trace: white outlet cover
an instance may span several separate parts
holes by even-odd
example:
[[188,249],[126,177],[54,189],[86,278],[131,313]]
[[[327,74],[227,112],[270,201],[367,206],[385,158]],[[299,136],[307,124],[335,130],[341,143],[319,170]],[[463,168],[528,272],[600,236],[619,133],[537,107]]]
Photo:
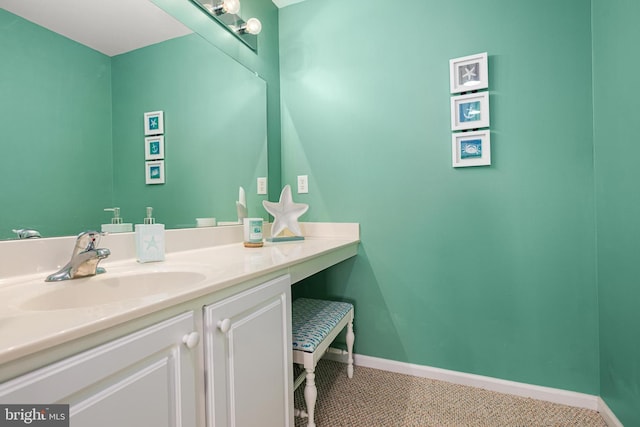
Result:
[[308,193],[308,175],[301,175],[297,177],[298,183],[298,194],[304,194]]
[[266,195],[267,193],[267,178],[265,177],[258,177],[257,180],[257,194],[260,195]]

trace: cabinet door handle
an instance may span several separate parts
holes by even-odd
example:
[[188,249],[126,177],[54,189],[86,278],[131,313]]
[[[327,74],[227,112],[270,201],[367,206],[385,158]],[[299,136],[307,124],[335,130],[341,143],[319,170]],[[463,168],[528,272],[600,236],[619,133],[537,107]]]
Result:
[[218,327],[221,332],[226,333],[229,331],[231,325],[231,321],[229,318],[225,318],[225,319],[218,321],[217,324]]
[[199,333],[194,331],[188,334],[184,335],[183,339],[183,343],[187,346],[187,348],[191,349],[195,348],[198,344],[200,340],[200,336]]

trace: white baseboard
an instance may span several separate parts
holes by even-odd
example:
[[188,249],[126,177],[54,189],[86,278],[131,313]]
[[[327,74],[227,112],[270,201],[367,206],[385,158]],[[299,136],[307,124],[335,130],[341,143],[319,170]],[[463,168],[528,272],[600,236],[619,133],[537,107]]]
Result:
[[598,411],[606,423],[608,427],[623,427],[623,425],[616,416],[607,405],[603,399],[599,397],[598,400]]
[[[443,381],[456,384],[476,387],[492,391],[536,399],[570,406],[599,411],[609,427],[623,427],[603,400],[598,396],[552,388],[510,381],[438,368],[401,362],[362,355],[354,354],[354,361],[355,365],[419,377]],[[342,350],[329,349],[324,357],[331,360],[346,362],[346,356]]]

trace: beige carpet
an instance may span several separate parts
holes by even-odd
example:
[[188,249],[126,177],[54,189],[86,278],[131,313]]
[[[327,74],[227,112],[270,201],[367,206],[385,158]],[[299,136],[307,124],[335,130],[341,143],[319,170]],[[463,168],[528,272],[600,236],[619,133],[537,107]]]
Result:
[[[318,391],[315,419],[317,427],[367,427],[388,426],[392,427],[409,426],[421,427],[468,426],[490,427],[495,426],[552,426],[607,427],[597,412],[526,398],[492,392],[481,389],[356,366],[353,379],[348,379],[346,375],[346,365],[338,362],[323,360],[317,365],[316,376]],[[304,383],[296,391],[294,397],[296,408],[305,408],[303,395]],[[306,427],[307,420],[296,418],[295,427]]]

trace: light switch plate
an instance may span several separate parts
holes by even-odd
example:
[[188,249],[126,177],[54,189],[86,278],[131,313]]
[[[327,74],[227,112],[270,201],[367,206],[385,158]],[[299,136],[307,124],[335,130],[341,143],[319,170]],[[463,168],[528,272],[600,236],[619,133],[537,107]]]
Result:
[[257,180],[257,194],[260,195],[266,195],[267,193],[267,178],[265,177],[258,177]]
[[308,175],[299,175],[301,176],[297,176],[298,188],[298,194],[304,194],[308,193]]

